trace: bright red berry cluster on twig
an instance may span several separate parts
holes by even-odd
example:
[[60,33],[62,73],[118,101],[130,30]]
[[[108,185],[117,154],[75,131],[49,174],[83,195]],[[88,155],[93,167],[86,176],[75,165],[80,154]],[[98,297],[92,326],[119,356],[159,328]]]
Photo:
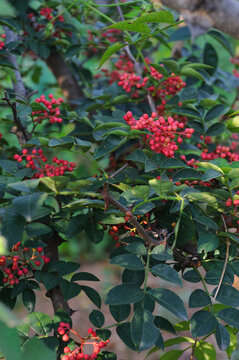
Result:
[[[69,323],[61,322],[57,330],[59,335],[61,335],[64,342],[68,342],[70,338],[69,335],[71,333],[78,337],[80,340],[80,346],[71,351],[68,346],[64,347],[64,352],[66,354],[61,357],[61,360],[93,360],[97,358],[97,356],[102,349],[107,346],[109,340],[103,341],[98,337],[96,332],[91,328],[88,329],[89,336],[82,338],[76,331],[71,328]],[[84,345],[93,345],[93,352],[90,354],[84,354]]]
[[33,149],[30,153],[28,149],[22,149],[22,155],[16,154],[14,155],[14,159],[21,163],[24,158],[26,162],[26,167],[38,171],[34,174],[33,178],[41,178],[46,176],[51,177],[56,176],[60,176],[65,174],[65,172],[72,172],[77,165],[73,162],[69,162],[66,160],[55,157],[52,158],[53,164],[51,165],[45,162],[49,161],[48,160],[43,153],[43,149],[37,149],[39,150]]
[[41,247],[35,248],[31,248],[22,246],[20,240],[12,247],[11,254],[6,256],[0,256],[0,270],[4,273],[4,277],[2,281],[4,284],[15,285],[19,284],[19,278],[29,273],[29,271],[35,269],[34,265],[40,267],[41,265],[49,263],[50,260],[51,259],[42,254],[44,249]]
[[33,111],[32,113],[33,119],[34,117],[34,122],[39,123],[40,123],[44,120],[48,119],[51,124],[56,123],[60,123],[64,120],[60,117],[60,110],[58,105],[62,105],[60,104],[65,100],[62,98],[55,99],[53,95],[49,93],[49,100],[46,99],[45,95],[42,95],[34,101],[37,103],[42,104],[46,107],[46,110]]
[[156,113],[152,113],[150,117],[147,113],[141,116],[139,120],[133,118],[132,112],[128,111],[126,115],[124,115],[124,119],[131,127],[131,129],[142,130],[149,130],[151,134],[144,135],[144,140],[150,147],[154,152],[163,154],[167,157],[173,157],[176,150],[178,150],[177,142],[180,145],[183,141],[182,137],[190,138],[194,132],[194,129],[190,128],[185,129],[185,124],[176,120],[176,122],[172,117],[168,117],[166,121],[162,116],[158,117]]

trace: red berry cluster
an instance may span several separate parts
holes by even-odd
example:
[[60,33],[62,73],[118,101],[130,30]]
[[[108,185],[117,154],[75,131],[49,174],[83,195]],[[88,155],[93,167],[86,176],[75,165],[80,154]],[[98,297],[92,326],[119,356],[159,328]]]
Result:
[[41,265],[49,263],[50,259],[44,255],[42,255],[43,249],[42,247],[34,248],[30,248],[21,246],[21,242],[19,241],[12,247],[11,254],[7,256],[0,256],[0,268],[5,276],[2,280],[4,284],[15,285],[19,284],[19,278],[29,273],[30,270],[35,269],[33,265],[40,267]]
[[[81,359],[88,360],[92,360],[96,359],[98,355],[101,350],[102,349],[107,346],[109,340],[103,341],[98,337],[95,331],[91,328],[88,329],[89,336],[82,338],[77,332],[72,329],[71,328],[69,323],[61,322],[57,330],[59,334],[60,336],[61,334],[63,342],[68,342],[70,338],[69,333],[71,332],[79,338],[80,338],[81,343],[82,344],[72,351],[68,346],[64,347],[64,353],[66,354],[61,357],[61,360],[77,360]],[[93,346],[93,350],[92,354],[84,354],[84,345],[91,345]]]
[[48,160],[43,153],[43,149],[37,149],[39,150],[34,149],[29,153],[28,149],[22,149],[22,155],[14,154],[14,159],[21,163],[24,157],[26,161],[26,167],[38,171],[34,174],[33,178],[41,178],[46,176],[51,177],[56,176],[60,176],[65,174],[65,172],[72,172],[77,165],[73,162],[69,162],[66,160],[55,157],[52,158],[53,164],[51,165],[49,164],[45,164]]
[[[167,78],[166,78],[152,66],[148,67],[145,66],[143,70],[143,74],[142,78],[135,74],[135,65],[126,55],[121,55],[119,59],[115,64],[116,70],[110,72],[106,69],[101,69],[109,79],[110,84],[117,81],[118,85],[123,87],[123,88],[127,93],[131,93],[131,98],[139,98],[141,94],[143,97],[144,95],[150,93],[155,101],[158,114],[164,115],[166,109],[165,106],[167,102],[167,97],[176,95],[186,85],[180,76],[175,76],[174,72]],[[188,118],[177,115],[176,117],[182,121],[186,121]],[[150,60],[146,59],[147,64],[150,65]],[[160,82],[155,82],[154,78],[159,81]],[[164,66],[161,64],[162,68]]]
[[[53,20],[52,25],[54,25],[54,29],[52,35],[55,38],[60,38],[66,31],[57,26],[56,21],[52,19],[55,17],[53,16],[57,16],[57,18],[56,20],[60,22],[64,22],[64,17],[61,15],[58,16],[56,10],[55,12],[53,8],[50,8],[46,7],[41,9],[39,13],[40,17],[39,18],[34,15],[34,13],[27,14],[31,25],[37,33],[38,32],[42,31],[46,28],[46,24],[42,22],[41,17],[49,21]],[[25,31],[25,35],[28,35],[27,31]],[[72,34],[68,32],[68,36]]]
[[209,150],[207,148],[202,150],[201,157],[204,160],[212,160],[218,158],[223,158],[229,161],[230,162],[235,161],[239,161],[239,154],[236,153],[231,150],[230,147],[226,146],[218,145],[214,151],[210,153],[209,154]]
[[144,140],[150,147],[154,152],[159,153],[163,153],[167,157],[173,157],[176,150],[178,150],[178,145],[175,143],[181,144],[183,141],[182,136],[190,138],[194,132],[194,129],[190,128],[183,129],[185,128],[184,123],[179,122],[170,117],[166,120],[161,116],[158,117],[156,113],[152,113],[151,117],[147,114],[142,115],[138,121],[133,117],[132,112],[128,111],[126,115],[124,115],[124,119],[131,127],[131,129],[142,130],[148,130],[152,133],[144,136]]
[[46,99],[45,95],[42,95],[34,101],[37,103],[42,104],[46,107],[46,110],[34,111],[32,113],[33,119],[34,117],[34,122],[39,123],[40,123],[44,120],[49,119],[50,124],[56,123],[60,123],[64,120],[60,117],[60,110],[58,105],[62,105],[60,104],[65,100],[62,98],[55,99],[53,95],[49,93],[49,100]]
[[129,73],[125,73],[121,75],[120,76],[120,80],[118,83],[119,86],[122,86],[125,91],[129,93],[132,89],[132,87],[136,87],[138,89],[144,88],[149,78],[145,77],[141,80],[141,77],[134,74]]
[[2,50],[4,48],[5,44],[4,40],[6,38],[6,35],[4,34],[3,33],[0,37],[0,38],[4,39],[3,40],[0,40],[0,50]]

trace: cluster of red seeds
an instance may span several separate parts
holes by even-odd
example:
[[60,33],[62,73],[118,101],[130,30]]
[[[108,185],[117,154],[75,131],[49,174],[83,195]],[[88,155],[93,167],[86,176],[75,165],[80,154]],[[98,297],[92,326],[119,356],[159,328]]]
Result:
[[231,151],[230,147],[218,145],[214,151],[210,153],[208,149],[203,149],[202,153],[201,154],[201,158],[204,160],[212,160],[218,158],[223,158],[229,161],[230,162],[235,161],[239,161],[239,154],[236,153]]
[[60,176],[65,174],[65,172],[72,172],[77,165],[73,162],[69,162],[66,160],[55,157],[52,158],[53,164],[51,165],[46,163],[48,160],[43,153],[43,149],[37,149],[39,150],[34,149],[29,153],[28,149],[22,149],[22,155],[14,154],[14,159],[21,163],[24,157],[26,161],[26,167],[38,171],[34,174],[33,178],[41,178],[46,176],[51,177],[56,176]]
[[60,112],[59,105],[65,100],[62,98],[55,99],[53,95],[49,93],[49,100],[46,99],[45,95],[42,95],[34,101],[37,103],[42,104],[46,107],[46,110],[34,111],[32,113],[33,119],[34,117],[34,122],[39,123],[40,123],[44,120],[48,119],[51,124],[56,123],[60,123],[64,120],[60,117]]
[[4,39],[5,41],[6,35],[4,34],[3,33],[0,37],[2,40],[0,40],[0,50],[2,50],[4,48],[5,44]]
[[30,270],[34,269],[33,262],[38,268],[43,264],[49,263],[50,259],[41,253],[43,252],[43,247],[34,248],[22,247],[19,240],[12,248],[10,256],[0,256],[0,268],[5,276],[2,280],[4,284],[15,285],[19,284],[19,278],[29,273]]
[[[39,11],[40,16],[47,20],[53,20],[54,16],[57,16],[57,17],[57,21],[62,22],[64,22],[64,18],[61,14],[58,17],[56,11],[55,13],[53,8],[50,8],[47,7],[40,9],[40,13]],[[27,15],[29,16],[28,17],[31,25],[34,29],[36,32],[40,32],[46,28],[46,24],[42,23],[40,18],[36,18],[36,17],[33,12]],[[52,25],[56,26],[55,27],[52,34],[55,38],[59,38],[60,37],[65,33],[65,30],[60,28],[56,25],[56,21],[52,21]],[[29,35],[28,34],[25,30],[25,35]],[[72,34],[68,32],[68,36]]]
[[173,157],[176,150],[178,150],[178,146],[177,143],[180,144],[183,142],[182,136],[190,138],[194,132],[194,129],[190,128],[185,129],[185,124],[174,120],[172,117],[168,117],[166,121],[162,116],[158,117],[156,113],[152,113],[150,117],[147,113],[141,116],[139,120],[133,118],[132,112],[128,111],[126,115],[124,115],[124,119],[131,127],[131,129],[144,130],[148,130],[152,133],[145,136],[144,135],[144,139],[148,144],[153,151],[157,153],[162,153],[168,157]]
[[[88,329],[89,336],[82,338],[77,332],[72,329],[71,328],[69,323],[61,322],[57,330],[59,334],[60,336],[61,334],[63,342],[68,342],[70,338],[69,333],[71,332],[79,338],[81,342],[81,345],[76,348],[77,349],[71,350],[67,345],[64,349],[64,353],[66,354],[61,357],[61,360],[92,360],[96,359],[98,355],[101,350],[102,349],[107,346],[109,340],[103,341],[98,337],[95,331],[91,328]],[[92,354],[84,354],[84,345],[91,345],[93,346],[93,350]]]
[[132,89],[132,87],[136,87],[138,89],[144,88],[149,78],[145,77],[141,80],[141,77],[134,74],[129,73],[125,73],[121,75],[120,76],[120,80],[118,83],[119,86],[122,86],[125,91],[129,93]]

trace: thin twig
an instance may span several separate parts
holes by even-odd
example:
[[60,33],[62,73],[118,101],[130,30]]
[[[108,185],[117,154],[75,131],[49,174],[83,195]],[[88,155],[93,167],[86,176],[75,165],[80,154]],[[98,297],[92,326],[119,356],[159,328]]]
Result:
[[144,239],[146,244],[151,245],[149,244],[154,245],[156,246],[160,244],[160,242],[152,238],[146,230],[142,227],[134,216],[132,212],[129,208],[127,208],[124,206],[110,195],[108,188],[108,184],[106,183],[105,183],[102,195],[104,198],[106,206],[106,208],[111,204],[116,208],[121,211],[124,215],[128,217],[131,223],[136,229],[140,236]]
[[[227,246],[225,260],[221,276],[220,275],[220,280],[216,291],[214,296],[213,299],[212,303],[214,303],[221,287],[222,283],[225,273],[228,260],[229,256],[229,248],[230,242],[229,244],[229,240],[227,237]],[[222,214],[221,217],[224,225],[225,231],[226,232],[228,231],[226,223],[224,218]]]
[[114,172],[114,173],[109,176],[109,178],[113,178],[126,168],[127,168],[129,164],[127,163],[124,164],[124,165]]

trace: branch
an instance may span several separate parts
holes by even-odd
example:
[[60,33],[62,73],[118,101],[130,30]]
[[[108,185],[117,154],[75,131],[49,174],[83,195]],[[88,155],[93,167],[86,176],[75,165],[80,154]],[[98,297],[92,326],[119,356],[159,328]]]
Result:
[[[63,310],[69,314],[71,316],[73,311],[72,311],[69,306],[63,295],[62,289],[61,289],[60,285],[57,285],[57,286],[50,290],[46,293],[46,296],[50,298],[53,306],[54,312],[55,313],[59,310]],[[44,249],[44,255],[48,257],[53,261],[57,261],[59,260],[58,247],[61,243],[62,241],[58,234],[56,232],[52,237],[46,240],[44,240],[47,244],[47,245]]]
[[[15,79],[12,79],[13,86],[14,88],[14,92],[22,97],[25,97],[26,93],[26,90],[22,79],[21,74],[18,68],[17,60],[16,55],[9,53],[8,57],[7,55],[7,60],[13,65],[15,69],[14,71],[15,75]],[[18,36],[11,30],[7,27],[4,27],[5,32],[6,36],[6,45],[11,42],[16,41],[18,40]]]
[[179,12],[182,14],[190,29],[193,37],[201,34],[205,32],[210,28],[213,27],[230,35],[239,40],[239,24],[238,20],[239,16],[239,2],[236,0],[157,0],[158,3],[162,3],[163,5]]
[[[226,254],[223,269],[221,274],[219,283],[217,289],[213,298],[213,303],[215,302],[220,289],[222,284],[226,269],[229,256],[229,248],[230,242],[229,244],[229,240],[227,237],[227,243]],[[223,215],[221,215],[222,220],[224,225],[225,231],[226,232],[228,231],[226,223]]]
[[51,52],[48,58],[47,60],[46,58],[46,63],[56,78],[59,85],[62,90],[64,95],[69,102],[76,100],[84,96],[80,86],[79,85],[76,79],[71,70],[67,64],[64,59],[59,53],[55,52]]
[[148,245],[152,245],[156,246],[160,244],[158,240],[153,239],[146,230],[142,227],[134,216],[131,210],[127,208],[111,196],[108,190],[108,185],[109,184],[105,183],[102,195],[105,201],[106,208],[111,204],[116,208],[122,212],[125,216],[129,217],[129,220],[131,223],[136,229],[140,236],[144,239],[146,244]]

